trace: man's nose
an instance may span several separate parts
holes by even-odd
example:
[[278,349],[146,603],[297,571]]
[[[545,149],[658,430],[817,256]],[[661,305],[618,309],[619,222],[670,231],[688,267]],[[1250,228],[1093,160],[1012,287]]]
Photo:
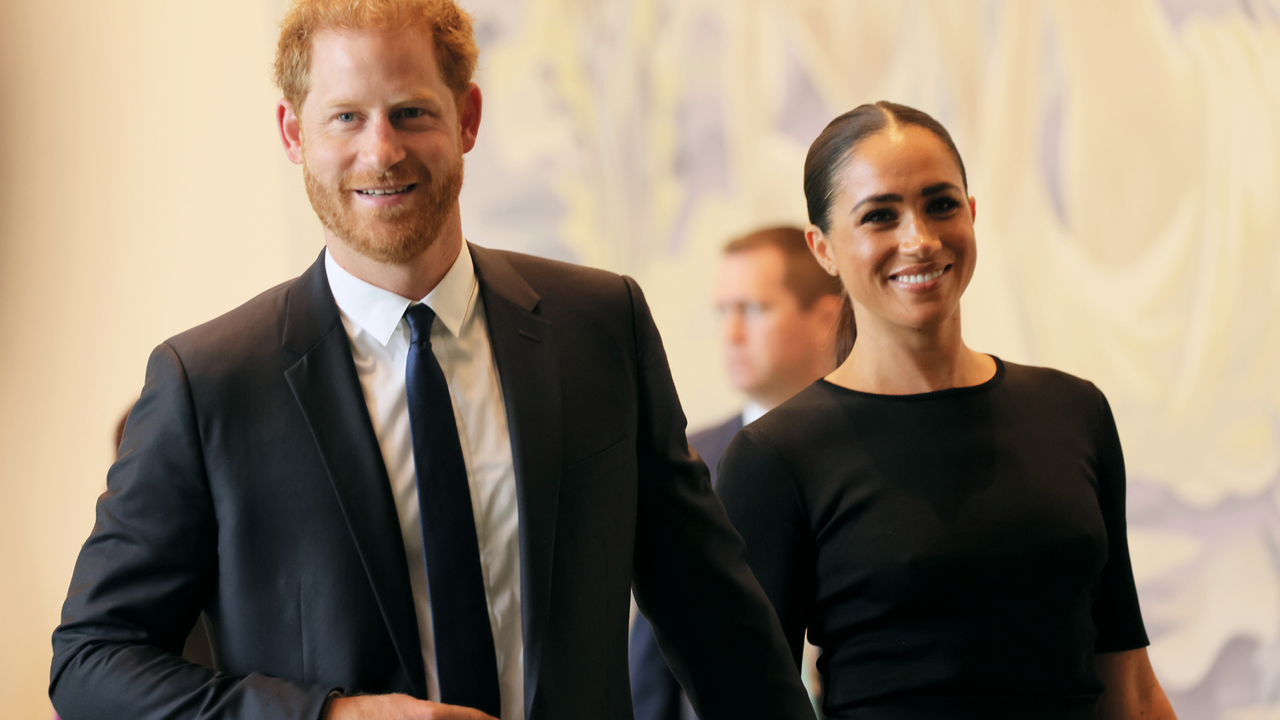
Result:
[[729,345],[739,345],[743,344],[745,337],[745,326],[743,314],[740,310],[735,309],[724,312],[722,323],[722,336],[725,343]]
[[366,166],[378,172],[386,171],[404,159],[406,153],[398,133],[386,117],[373,119],[367,126],[362,139],[361,159]]

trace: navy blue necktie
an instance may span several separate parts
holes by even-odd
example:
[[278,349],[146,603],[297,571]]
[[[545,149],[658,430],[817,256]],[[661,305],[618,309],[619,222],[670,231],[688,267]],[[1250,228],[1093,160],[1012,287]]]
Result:
[[500,716],[500,695],[495,650],[483,580],[469,486],[447,382],[431,347],[430,333],[435,314],[426,304],[417,304],[404,313],[412,332],[406,370],[406,386],[428,581],[442,703],[472,707],[495,717]]

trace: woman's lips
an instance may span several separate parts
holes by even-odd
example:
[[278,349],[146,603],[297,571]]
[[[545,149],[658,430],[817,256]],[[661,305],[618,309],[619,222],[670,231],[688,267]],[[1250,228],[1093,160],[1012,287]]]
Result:
[[937,281],[951,269],[952,265],[929,269],[921,268],[909,268],[901,272],[890,275],[889,279],[905,289],[910,290],[926,290],[931,289],[937,285]]

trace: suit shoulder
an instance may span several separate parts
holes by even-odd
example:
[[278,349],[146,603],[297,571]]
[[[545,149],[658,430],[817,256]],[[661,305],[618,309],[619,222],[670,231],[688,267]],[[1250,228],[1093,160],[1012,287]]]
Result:
[[253,361],[257,355],[279,352],[282,325],[291,288],[300,280],[296,278],[270,288],[230,311],[178,334],[165,341],[189,369],[195,366],[236,364]]
[[725,449],[743,426],[741,413],[733,416],[721,424],[699,430],[691,434],[688,439],[689,444],[695,449],[713,471]]
[[689,436],[689,442],[697,448],[699,443],[713,442],[724,437],[724,443],[743,427],[740,413],[729,418],[720,424],[700,429]]
[[486,251],[493,253],[505,260],[525,279],[536,292],[545,297],[553,297],[563,294],[576,294],[596,292],[609,295],[621,293],[625,287],[623,276],[609,271],[512,251],[490,249]]

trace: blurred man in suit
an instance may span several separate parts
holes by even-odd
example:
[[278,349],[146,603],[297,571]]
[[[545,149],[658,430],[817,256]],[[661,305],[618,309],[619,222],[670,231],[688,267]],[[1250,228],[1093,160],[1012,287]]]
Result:
[[[841,307],[841,284],[823,271],[807,248],[803,231],[793,227],[774,227],[754,232],[726,244],[714,285],[714,303],[720,318],[720,333],[726,369],[732,384],[747,397],[746,407],[722,423],[693,434],[688,441],[709,466],[713,485],[720,456],[737,431],[835,368],[833,335]],[[636,616],[629,649],[636,720],[690,720],[695,714],[658,648],[651,625],[643,616]]]
[[[109,718],[542,720],[631,717],[626,651],[629,590],[654,623],[681,680],[705,718],[813,718],[770,603],[742,559],[743,545],[711,488],[707,470],[691,451],[660,339],[638,285],[627,277],[470,244],[463,239],[459,203],[464,156],[476,143],[482,108],[471,19],[450,0],[300,0],[284,19],[277,57],[278,127],[289,160],[301,164],[308,195],[324,227],[326,249],[303,275],[156,347],[76,569],[54,640],[50,695],[63,720]],[[179,655],[200,612],[206,615],[216,668],[200,667]]]

